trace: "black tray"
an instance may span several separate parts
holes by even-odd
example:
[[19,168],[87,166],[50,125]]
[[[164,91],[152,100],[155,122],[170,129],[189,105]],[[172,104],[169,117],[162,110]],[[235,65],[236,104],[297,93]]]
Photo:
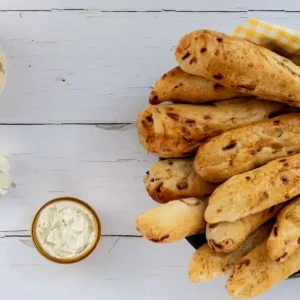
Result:
[[[186,239],[196,250],[201,246],[206,243],[206,239],[205,234],[198,234],[186,238]],[[290,278],[296,278],[300,277],[300,270],[289,277]]]

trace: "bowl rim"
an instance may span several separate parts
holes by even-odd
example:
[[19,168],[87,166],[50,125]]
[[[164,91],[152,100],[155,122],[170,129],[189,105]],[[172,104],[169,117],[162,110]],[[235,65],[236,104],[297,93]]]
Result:
[[[67,196],[65,197],[61,197],[55,198],[47,202],[41,207],[39,209],[36,213],[33,219],[31,226],[31,236],[36,249],[43,257],[52,262],[60,264],[70,264],[75,263],[81,261],[89,256],[96,248],[100,240],[101,234],[101,225],[100,220],[95,210],[87,203],[79,199],[74,197]],[[94,226],[95,230],[95,238],[92,244],[80,254],[74,257],[60,258],[53,256],[47,252],[45,250],[40,243],[37,234],[36,230],[38,219],[41,213],[45,208],[54,203],[58,203],[59,202],[72,202],[82,206],[90,212],[93,217]]]

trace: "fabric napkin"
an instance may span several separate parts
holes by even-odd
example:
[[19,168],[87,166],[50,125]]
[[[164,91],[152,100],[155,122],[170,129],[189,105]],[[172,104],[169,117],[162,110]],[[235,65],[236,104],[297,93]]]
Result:
[[241,38],[262,46],[267,48],[283,56],[292,60],[295,64],[300,65],[300,31],[293,30],[269,23],[257,19],[251,18],[240,24],[233,32],[233,36]]

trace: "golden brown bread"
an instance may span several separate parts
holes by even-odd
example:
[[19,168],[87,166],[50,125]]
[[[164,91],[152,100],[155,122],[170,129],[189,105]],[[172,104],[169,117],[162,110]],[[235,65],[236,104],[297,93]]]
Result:
[[179,67],[175,67],[163,75],[156,83],[149,96],[149,102],[152,104],[157,104],[169,101],[174,103],[178,102],[197,103],[221,100],[235,98],[243,95],[234,91],[219,84],[205,78],[189,74],[185,72]]
[[265,224],[256,230],[243,242],[239,248],[234,251],[230,253],[217,253],[212,250],[206,243],[198,249],[192,257],[189,266],[188,272],[190,280],[194,282],[201,282],[213,279],[217,277],[223,276],[229,273],[233,268],[236,262],[242,257],[262,242],[266,240],[271,231],[272,224]]
[[257,169],[241,174],[233,176],[215,190],[209,199],[209,204],[205,213],[205,218],[208,223],[217,223],[223,221],[227,221],[232,222],[263,210],[274,205],[284,202],[300,194],[300,187],[299,183],[300,171],[300,154],[287,157],[283,159],[277,159]]
[[293,113],[284,115],[226,132],[212,139],[200,147],[195,158],[195,170],[203,179],[212,182],[223,182],[237,174],[243,173],[263,165],[275,159],[298,153],[300,152],[300,113]]
[[280,262],[285,260],[293,253],[299,248],[300,242],[300,197],[296,197],[281,210],[277,217],[277,219],[272,232],[267,242],[267,247],[270,258],[275,261]]
[[249,98],[237,98],[239,99],[219,101],[214,103],[198,105],[186,104],[165,105],[151,106],[145,108],[139,113],[136,124],[140,143],[149,152],[164,158],[188,156],[196,152],[202,142],[223,132],[249,124],[265,119],[276,113],[277,115],[286,111],[288,107],[282,104]]
[[284,262],[278,263],[272,260],[268,255],[265,241],[257,247],[243,257],[239,261],[235,266],[230,275],[226,286],[227,290],[231,296],[240,299],[254,297],[266,291],[279,282],[284,280],[296,272],[300,269],[300,261],[299,257],[300,253],[300,247],[286,260]]
[[184,36],[180,41],[175,54],[177,60],[180,66],[185,72],[207,78],[239,92],[250,94],[263,98],[290,104],[293,106],[300,106],[300,68],[291,61],[263,47],[253,44],[248,41],[213,31],[205,30],[198,30]]
[[273,206],[255,214],[248,216],[233,222],[222,222],[214,224],[207,224],[206,230],[206,234],[207,242],[211,249],[216,252],[223,252],[228,253],[233,251],[237,249],[245,240],[250,234],[263,224],[278,214],[278,213],[286,203],[282,203],[275,206]]
[[174,159],[168,159],[162,160],[154,164],[151,169],[144,178],[145,186],[150,197],[160,203],[164,203],[181,198],[196,197],[200,198],[209,196],[218,185],[206,182],[195,172],[193,165],[193,158],[176,158]]
[[204,212],[207,206],[207,199],[200,199],[192,197],[190,198],[175,200],[151,209],[140,215],[136,220],[136,227],[143,237],[155,243],[170,243],[184,238],[191,235],[204,232],[206,224],[204,217]]

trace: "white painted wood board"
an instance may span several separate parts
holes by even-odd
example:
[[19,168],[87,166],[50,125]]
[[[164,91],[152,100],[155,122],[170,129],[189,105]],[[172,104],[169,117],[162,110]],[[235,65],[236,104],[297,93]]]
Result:
[[11,167],[11,174],[16,187],[0,200],[0,230],[29,230],[34,213],[47,201],[58,196],[74,196],[86,201],[94,207],[100,216],[102,227],[102,234],[138,235],[134,225],[135,218],[141,213],[156,204],[146,193],[143,182],[143,177],[145,173],[158,158],[148,155],[138,143],[134,126],[88,126],[84,125],[23,126],[13,126],[0,126],[0,150],[7,153]]
[[7,83],[1,98],[0,123],[79,123],[134,122],[139,111],[148,104],[148,97],[151,87],[162,74],[175,65],[174,50],[181,36],[198,28],[207,28],[230,33],[242,21],[249,17],[258,17],[277,24],[300,29],[300,13],[269,12],[209,13],[175,13],[171,12],[151,13],[104,13],[97,11],[53,11],[51,12],[23,12],[0,12],[0,41],[3,45],[8,59],[8,76]]
[[188,0],[184,1],[164,0],[159,1],[147,0],[142,1],[138,0],[63,0],[65,1],[57,0],[2,0],[0,4],[0,9],[5,10],[42,10],[65,9],[95,9],[105,11],[159,11],[164,10],[187,11],[236,11],[259,10],[275,10],[300,11],[300,2],[292,0],[282,1],[277,0],[271,1],[251,0],[253,1],[243,0],[200,0]]
[[[28,238],[10,238],[0,239],[0,271],[3,275],[1,279],[1,295],[9,295],[10,299],[40,299],[49,300],[56,299],[91,300],[104,298],[112,300],[129,299],[154,299],[158,300],[167,299],[188,299],[227,300],[232,299],[227,293],[225,288],[226,278],[220,278],[206,283],[196,284],[189,282],[187,274],[187,267],[194,250],[184,241],[166,245],[157,245],[139,238],[103,237],[98,247],[91,257],[79,264],[66,266],[53,264],[47,261],[36,252]],[[295,300],[299,298],[296,278],[279,284],[267,293],[257,298],[258,300],[262,299],[283,300],[281,299]]]
[[[9,123],[0,127],[0,150],[8,153],[15,188],[6,196],[0,199],[0,264],[1,298],[6,299],[59,299],[86,300],[103,298],[115,300],[138,299],[208,299],[223,300],[230,299],[225,290],[225,278],[198,285],[189,282],[187,276],[188,262],[194,250],[185,240],[169,245],[157,245],[131,235],[138,235],[134,227],[134,220],[140,213],[157,204],[150,199],[144,189],[142,177],[157,159],[146,154],[137,141],[134,124],[122,125],[102,125],[98,123],[133,123],[139,110],[146,105],[150,88],[161,74],[176,64],[173,53],[179,38],[186,33],[198,28],[209,28],[230,34],[236,25],[251,16],[295,29],[300,28],[300,1],[194,0],[181,1],[99,0],[1,0],[0,5],[0,43],[4,46],[8,61],[9,74],[6,87],[0,98],[0,124]],[[52,264],[41,257],[32,246],[29,235],[31,220],[37,209],[50,198],[68,195],[75,196],[87,201],[96,209],[101,219],[103,236],[99,246],[91,257],[79,264],[68,266]],[[258,299],[298,299],[299,290],[296,279],[283,282]],[[46,125],[50,124],[73,123],[72,125]],[[22,123],[29,125],[12,125]]]

